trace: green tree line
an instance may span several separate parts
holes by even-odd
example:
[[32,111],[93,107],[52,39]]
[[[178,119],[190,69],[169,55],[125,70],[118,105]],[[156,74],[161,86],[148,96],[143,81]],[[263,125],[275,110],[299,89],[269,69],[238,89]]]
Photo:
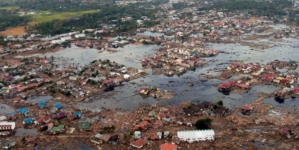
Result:
[[[85,14],[81,17],[67,20],[55,20],[48,22],[37,24],[34,28],[38,33],[46,35],[54,35],[69,32],[75,30],[80,30],[88,28],[101,28],[103,24],[115,24],[118,32],[125,32],[133,29],[137,27],[136,20],[141,18],[143,16],[148,16],[156,13],[157,9],[146,9],[135,6],[126,6],[122,7],[108,6],[104,5],[100,7],[100,11],[97,13]],[[132,21],[121,22],[121,18],[128,16],[132,17]],[[159,22],[154,21],[145,21],[146,26],[151,26]]]
[[283,10],[292,6],[293,4],[291,1],[287,0],[275,0],[271,2],[269,1],[259,1],[249,0],[251,1],[243,0],[230,0],[228,1],[223,1],[214,3],[213,5],[206,8],[202,8],[199,10],[206,9],[210,9],[223,10],[231,12],[238,10],[240,11],[245,10],[249,10],[253,15],[270,16],[278,15],[279,16],[286,15],[286,12]]
[[0,31],[7,29],[5,28],[12,27],[22,25],[22,26],[27,24],[32,19],[28,16],[18,16],[16,12],[15,11],[7,10],[0,10]]

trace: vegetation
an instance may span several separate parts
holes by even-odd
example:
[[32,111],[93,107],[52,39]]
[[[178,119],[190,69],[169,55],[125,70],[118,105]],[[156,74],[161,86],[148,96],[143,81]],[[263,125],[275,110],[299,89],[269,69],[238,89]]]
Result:
[[195,125],[197,129],[201,129],[199,130],[206,129],[210,129],[211,123],[212,123],[212,119],[208,118],[204,118],[206,119],[201,119],[197,121]]
[[28,16],[18,16],[15,11],[11,10],[2,9],[2,11],[0,8],[0,31],[4,30],[9,27],[19,26],[23,26],[27,24],[27,23],[31,21],[31,18]]
[[174,7],[172,8],[176,10],[186,8],[187,4],[182,2],[178,2],[180,3],[173,3],[172,7]]
[[69,91],[64,91],[59,89],[58,91],[60,91],[58,92],[68,97],[71,96],[71,92]]
[[250,13],[257,15],[265,16],[278,15],[286,15],[286,13],[282,10],[285,8],[291,7],[293,4],[291,1],[287,0],[274,0],[273,2],[265,1],[255,1],[235,0],[230,0],[228,1],[223,1],[215,3],[214,5],[209,7],[209,9],[226,10],[232,12],[238,10],[249,10]]
[[227,1],[223,1],[217,2],[210,6],[206,7],[199,8],[200,11],[205,10],[211,10],[226,11],[231,12],[238,11],[242,11],[247,12],[252,15],[259,16],[267,16],[271,18],[276,18],[273,20],[277,21],[277,17],[288,15],[290,19],[289,18],[289,22],[293,22],[297,21],[298,25],[299,25],[298,17],[296,17],[296,14],[298,14],[298,11],[290,9],[288,8],[292,8],[293,4],[293,1],[289,0],[283,0],[263,1],[256,1],[236,0],[229,0]]
[[5,7],[0,7],[0,10],[10,10],[19,9],[19,7],[15,6],[7,6]]
[[88,10],[86,11],[69,12],[61,12],[57,13],[57,12],[52,13],[49,11],[43,11],[37,12],[37,15],[34,15],[32,18],[33,22],[31,23],[34,24],[45,22],[51,21],[57,19],[62,20],[71,18],[78,17],[82,16],[84,14],[97,12],[97,10]]
[[[65,33],[75,30],[82,30],[88,28],[102,28],[102,24],[114,24],[116,33],[121,32],[126,32],[130,30],[135,29],[137,26],[136,20],[141,18],[143,16],[151,16],[152,19],[157,10],[153,9],[146,9],[138,7],[138,5],[120,7],[110,6],[102,5],[104,6],[99,6],[100,11],[96,13],[91,13],[85,14],[81,17],[67,20],[56,19],[49,22],[44,22],[37,24],[34,28],[38,33],[46,35],[53,35]],[[145,21],[144,24],[146,26],[151,26],[160,22],[156,21]],[[121,18],[130,16],[133,19],[130,21],[122,21]]]
[[0,45],[5,46],[6,46],[7,42],[5,40],[4,42],[4,37],[2,36],[0,36]]
[[223,101],[218,101],[217,104],[223,106]]
[[60,12],[67,11],[75,11],[88,10],[96,8],[99,4],[111,4],[115,2],[112,0],[89,0],[82,2],[82,0],[61,0],[57,1],[49,0],[25,0],[27,1],[21,0],[2,0],[4,1],[0,1],[0,7],[19,6],[21,7],[19,8],[30,10],[48,10]]
[[133,130],[132,132],[131,130],[130,132],[126,134],[127,133],[124,134],[123,139],[125,141],[127,141],[131,139],[134,134]]
[[115,130],[115,126],[113,125],[109,126],[107,126],[103,127],[101,131],[99,132],[102,133],[111,133]]
[[[168,2],[168,0],[163,0],[156,2],[151,2],[147,4],[132,4],[129,6],[121,6],[119,7],[115,5],[115,1],[111,0],[88,0],[83,2],[80,0],[62,0],[53,2],[52,0],[28,0],[24,1],[20,0],[12,0],[8,1],[0,1],[0,31],[9,27],[24,26],[30,22],[30,25],[36,25],[33,30],[37,29],[38,33],[52,35],[64,33],[75,30],[79,30],[87,28],[100,28],[102,23],[107,23],[116,24],[117,28],[113,31],[120,32],[125,32],[137,28],[136,20],[143,16],[154,17],[157,9],[151,5],[157,5]],[[26,15],[21,17],[18,13],[20,11],[35,11],[37,15]],[[133,18],[133,20],[121,22],[121,17],[128,17],[128,16]],[[153,21],[147,21],[144,26],[152,26],[158,22]],[[80,17],[82,18],[70,19],[75,17]],[[28,29],[26,25],[26,30]],[[64,20],[69,19],[71,20]]]

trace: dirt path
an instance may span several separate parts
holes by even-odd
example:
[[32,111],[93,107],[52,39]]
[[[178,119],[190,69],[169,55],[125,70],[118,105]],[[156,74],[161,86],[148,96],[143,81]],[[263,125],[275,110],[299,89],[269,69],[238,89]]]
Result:
[[250,104],[258,103],[262,101],[263,100],[269,96],[264,96],[262,97],[261,97],[251,102]]
[[1,30],[0,35],[5,36],[17,36],[22,35],[26,33],[24,27],[25,26],[18,26],[20,27],[9,28],[4,31],[2,31]]
[[[52,137],[59,138],[89,138],[93,136],[90,135],[56,135]],[[41,135],[38,137],[43,138],[50,138],[48,137],[52,135],[50,135]]]

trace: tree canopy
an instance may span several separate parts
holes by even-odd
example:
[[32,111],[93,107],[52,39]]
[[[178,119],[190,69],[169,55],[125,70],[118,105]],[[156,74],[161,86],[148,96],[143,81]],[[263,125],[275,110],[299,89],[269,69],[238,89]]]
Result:
[[212,119],[208,118],[204,118],[206,119],[201,119],[197,121],[195,125],[197,129],[201,129],[199,130],[206,129],[210,129],[211,123],[212,123]]
[[[115,7],[103,5],[104,6],[100,6],[100,11],[96,13],[85,14],[81,17],[71,19],[67,20],[55,20],[48,22],[37,24],[34,28],[38,33],[46,35],[54,35],[69,32],[73,30],[80,30],[88,28],[101,28],[105,24],[115,24],[117,32],[125,32],[133,29],[137,27],[136,20],[141,18],[143,16],[147,16],[153,14],[158,10],[154,9],[147,9],[136,6]],[[155,21],[146,21],[143,23],[147,26],[150,26],[159,22]],[[133,19],[130,21],[120,21],[124,17],[130,17]]]
[[4,30],[9,27],[12,27],[22,25],[20,26],[26,25],[30,20],[31,22],[31,17],[27,16],[18,16],[14,10],[1,10],[0,8],[0,31]]

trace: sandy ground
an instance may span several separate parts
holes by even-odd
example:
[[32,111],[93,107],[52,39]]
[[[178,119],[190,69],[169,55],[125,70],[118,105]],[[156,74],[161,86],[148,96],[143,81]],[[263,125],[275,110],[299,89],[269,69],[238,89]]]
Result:
[[257,21],[258,20],[260,19],[256,17],[250,17],[252,18],[248,19],[248,22],[252,23]]
[[33,22],[29,22],[28,24],[29,26],[33,26],[38,23],[35,21],[31,21]]
[[142,45],[144,43],[140,42],[134,42],[133,45]]
[[20,27],[11,28],[4,30],[6,31],[2,31],[1,30],[0,35],[5,36],[16,36],[25,34],[25,31],[24,26],[18,26]]

